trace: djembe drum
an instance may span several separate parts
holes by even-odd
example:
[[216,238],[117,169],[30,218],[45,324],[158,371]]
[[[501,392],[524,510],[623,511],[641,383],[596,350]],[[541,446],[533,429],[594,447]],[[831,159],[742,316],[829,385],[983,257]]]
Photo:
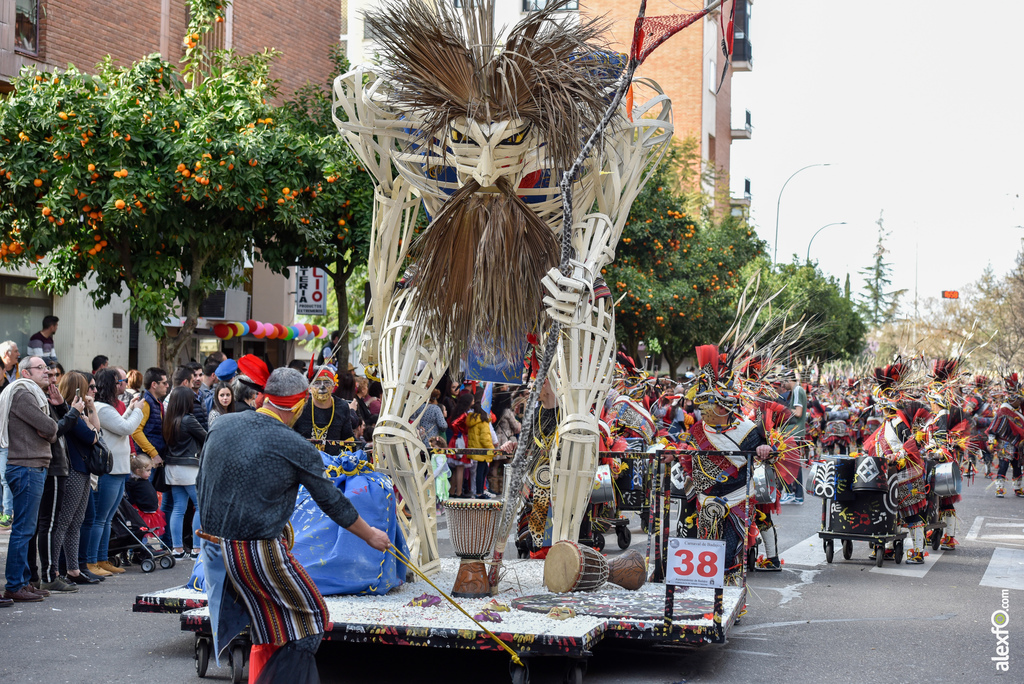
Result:
[[490,583],[483,557],[492,550],[497,524],[500,518],[502,506],[502,501],[449,499],[444,501],[451,541],[457,556],[461,559],[458,573],[451,594],[456,597],[467,598],[480,598],[490,596],[497,588]]
[[647,580],[647,567],[644,557],[638,552],[632,549],[611,560],[606,559],[601,553],[589,547],[565,539],[553,544],[546,557],[544,567],[544,584],[552,592],[561,593],[577,591],[592,591],[601,587],[607,581],[629,590],[639,589]]
[[608,581],[629,590],[637,590],[645,584],[647,577],[647,566],[644,556],[635,549],[629,549],[619,556],[607,561],[608,567]]
[[606,559],[597,551],[587,546],[583,546],[568,540],[561,540],[552,545],[546,557],[544,565],[544,584],[551,592],[562,593],[576,591],[594,591],[608,580],[608,564]]

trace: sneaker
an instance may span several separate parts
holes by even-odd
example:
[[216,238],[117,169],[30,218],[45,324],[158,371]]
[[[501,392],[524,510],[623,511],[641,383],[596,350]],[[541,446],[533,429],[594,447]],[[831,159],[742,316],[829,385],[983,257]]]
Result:
[[172,557],[176,560],[185,560],[190,558],[190,554],[184,550],[180,552],[172,552]]
[[907,555],[905,562],[907,564],[924,564],[924,559],[923,561],[924,555],[922,550],[915,551],[911,550]]
[[13,520],[13,516],[7,513],[0,515],[0,528],[10,528],[12,524]]
[[104,578],[109,577],[113,575],[113,573],[109,572],[98,564],[90,563],[86,566],[88,572],[98,577]]
[[[883,560],[895,560],[895,554],[894,550],[890,548],[886,548]],[[877,555],[876,551],[873,547],[868,557],[871,560],[877,560]]]
[[794,495],[790,493],[786,493],[781,496],[780,504],[791,504],[795,499]]
[[53,593],[75,593],[79,590],[77,586],[66,581],[62,577],[57,577],[54,581],[41,583],[41,588]]
[[87,585],[100,583],[103,580],[99,577],[91,576],[85,572],[81,572],[77,575],[69,575],[64,578],[65,581],[76,585]]
[[1005,494],[1005,490],[1001,488],[997,488],[996,491],[996,495],[995,493],[996,498],[1004,498]]
[[803,505],[804,501],[803,497],[794,497],[792,503],[795,505]]
[[1015,496],[1020,497],[1024,498],[1024,489],[1015,489]]
[[122,574],[126,572],[123,568],[118,567],[108,561],[101,561],[97,563],[98,566],[109,573],[114,574]]
[[781,572],[782,568],[778,557],[767,558],[761,557],[755,563],[754,570],[758,572]]
[[944,535],[942,539],[940,544],[940,548],[946,550],[954,550],[958,544],[954,537],[948,535]]

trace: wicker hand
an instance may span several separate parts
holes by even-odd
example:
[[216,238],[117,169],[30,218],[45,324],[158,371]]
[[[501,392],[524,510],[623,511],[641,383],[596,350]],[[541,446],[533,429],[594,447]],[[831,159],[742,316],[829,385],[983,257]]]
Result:
[[590,288],[587,278],[587,272],[582,263],[574,260],[570,260],[573,270],[573,276],[564,276],[557,268],[553,268],[542,278],[542,283],[551,295],[543,298],[549,318],[564,326],[569,326],[573,325],[576,312],[585,294]]

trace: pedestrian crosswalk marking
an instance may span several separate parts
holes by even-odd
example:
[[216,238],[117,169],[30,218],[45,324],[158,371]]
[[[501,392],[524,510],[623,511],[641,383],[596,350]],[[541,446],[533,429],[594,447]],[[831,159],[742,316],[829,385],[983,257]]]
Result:
[[1008,517],[995,517],[977,516],[974,521],[964,541],[1017,546],[1024,547],[1024,519]]
[[784,566],[797,566],[816,567],[826,563],[822,540],[815,534],[796,544],[780,554],[780,558]]
[[1024,590],[1024,550],[1010,549],[998,547],[994,549],[984,575],[979,585],[1007,589]]

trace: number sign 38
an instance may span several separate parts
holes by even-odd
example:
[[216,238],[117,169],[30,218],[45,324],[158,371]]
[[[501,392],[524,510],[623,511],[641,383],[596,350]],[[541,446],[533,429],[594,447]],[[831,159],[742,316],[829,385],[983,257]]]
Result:
[[668,552],[667,583],[684,586],[722,588],[724,583],[724,561],[726,546],[724,541],[673,537],[669,539]]

